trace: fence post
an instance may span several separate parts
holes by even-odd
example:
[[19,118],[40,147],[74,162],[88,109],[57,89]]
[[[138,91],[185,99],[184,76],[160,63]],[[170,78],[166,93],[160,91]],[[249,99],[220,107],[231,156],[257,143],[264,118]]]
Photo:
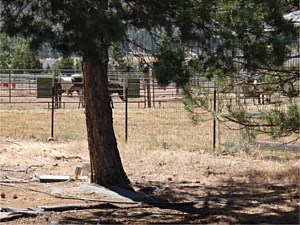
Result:
[[128,137],[128,77],[126,81],[125,92],[125,140],[127,143]]
[[149,69],[148,66],[145,70],[145,76],[146,80],[145,78],[146,83],[147,99],[147,104],[148,108],[151,108],[151,92],[150,87],[151,89],[150,84],[151,83],[150,80]]
[[54,135],[54,100],[55,96],[54,98],[55,92],[55,87],[54,80],[53,78],[52,87],[52,100],[51,115],[51,134],[49,139],[53,139]]
[[31,95],[32,94],[31,85],[31,74],[28,78],[28,84],[29,94]]
[[213,149],[217,148],[216,147],[216,88],[214,84],[213,100]]
[[9,69],[9,80],[8,84],[9,96],[9,103],[11,103],[11,89],[12,85],[11,78],[11,72]]
[[57,83],[58,71],[56,70],[55,69],[52,81],[52,99],[51,116],[51,135],[49,139],[47,140],[53,140],[54,136],[54,120],[55,106],[57,103]]
[[153,98],[152,102],[153,100],[153,106],[155,109],[155,81],[153,75],[152,78],[152,97],[153,95],[152,100]]

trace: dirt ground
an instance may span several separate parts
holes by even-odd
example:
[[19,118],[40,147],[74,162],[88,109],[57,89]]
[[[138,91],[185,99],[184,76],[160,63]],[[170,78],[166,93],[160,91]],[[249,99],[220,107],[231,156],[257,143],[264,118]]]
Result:
[[[247,155],[218,155],[191,149],[168,150],[165,146],[160,152],[150,152],[136,151],[121,147],[120,152],[125,170],[130,178],[134,190],[146,198],[136,199],[129,196],[97,192],[89,183],[88,172],[84,170],[81,178],[76,180],[75,169],[78,165],[88,166],[88,155],[86,144],[81,142],[42,142],[27,140],[19,140],[0,137],[0,168],[1,214],[2,222],[6,224],[99,224],[103,223],[124,224],[190,224],[299,224],[299,153],[289,157],[257,154]],[[61,182],[40,182],[39,176],[49,174],[70,176],[69,180]]]

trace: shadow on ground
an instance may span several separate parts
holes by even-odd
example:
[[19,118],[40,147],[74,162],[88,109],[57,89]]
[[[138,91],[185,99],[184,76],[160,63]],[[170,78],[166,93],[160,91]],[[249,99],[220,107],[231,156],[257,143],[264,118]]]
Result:
[[[231,179],[219,186],[214,186],[204,185],[199,182],[173,182],[163,183],[159,182],[139,183],[135,183],[135,188],[141,197],[141,193],[145,194],[148,198],[144,198],[140,204],[133,206],[126,206],[118,205],[114,208],[103,210],[96,210],[84,215],[65,216],[60,222],[65,223],[120,223],[124,224],[145,223],[167,223],[171,224],[204,223],[223,223],[246,224],[299,224],[299,196],[298,187],[293,185],[261,184],[251,184]],[[124,194],[127,198],[132,195],[127,192],[118,191],[118,194]]]

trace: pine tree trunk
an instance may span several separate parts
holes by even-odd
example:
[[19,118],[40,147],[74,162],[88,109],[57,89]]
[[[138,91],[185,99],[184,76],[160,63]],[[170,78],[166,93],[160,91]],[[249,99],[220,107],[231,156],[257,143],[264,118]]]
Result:
[[123,168],[117,145],[117,143],[113,127],[112,110],[110,105],[108,88],[107,65],[108,59],[102,56],[102,59],[98,60],[89,56],[90,57],[83,57],[84,88],[86,105],[86,119],[88,143],[91,165],[91,182],[108,187],[109,186],[120,186],[129,187],[130,182]]

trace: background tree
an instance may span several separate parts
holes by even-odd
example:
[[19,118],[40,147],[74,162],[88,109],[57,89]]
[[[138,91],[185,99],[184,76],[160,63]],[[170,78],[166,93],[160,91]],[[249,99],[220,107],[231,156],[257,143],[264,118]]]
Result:
[[165,35],[162,40],[160,44],[160,50],[157,56],[157,61],[154,65],[154,72],[156,77],[161,85],[167,85],[171,82],[175,82],[178,87],[182,87],[189,82],[190,78],[190,74],[185,61],[185,55],[184,48],[182,47],[178,38],[173,38],[169,36]]
[[38,57],[38,52],[29,48],[30,40],[19,36],[14,38],[10,38],[10,37],[4,34],[0,34],[0,64],[2,69],[8,69],[6,68],[16,69],[20,68],[25,69],[42,69],[42,65]]
[[42,59],[50,58],[54,58],[55,59],[60,57],[60,55],[57,51],[57,50],[52,48],[52,46],[48,43],[43,43],[39,49],[39,57]]
[[71,71],[75,69],[74,60],[70,57],[65,57],[61,58],[54,63],[53,66],[54,69],[64,70]]
[[112,44],[109,49],[109,67],[112,69],[123,70],[127,70],[130,66],[127,61],[126,58],[126,54],[124,50],[123,46],[121,42],[117,42]]
[[10,52],[12,51],[11,49],[10,40],[9,36],[5,35],[6,34],[1,34],[0,37],[0,66],[2,69],[6,69],[10,67],[9,66],[11,62],[11,56]]

